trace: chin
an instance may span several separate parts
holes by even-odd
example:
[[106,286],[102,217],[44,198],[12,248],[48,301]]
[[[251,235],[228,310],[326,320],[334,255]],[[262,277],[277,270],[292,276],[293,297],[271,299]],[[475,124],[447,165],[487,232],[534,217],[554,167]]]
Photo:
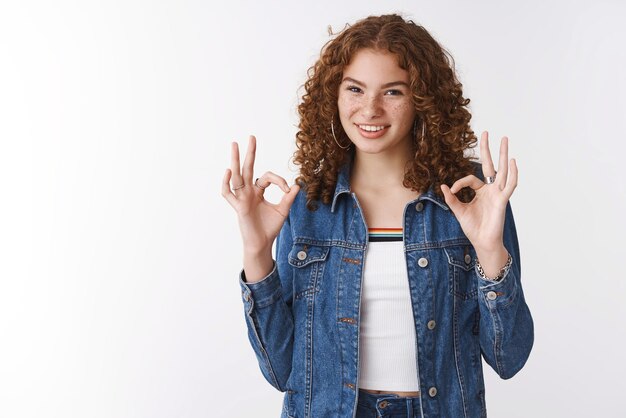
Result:
[[388,148],[384,146],[380,146],[383,144],[358,144],[358,142],[355,142],[354,144],[357,150],[362,153],[369,154],[375,154],[386,151]]
[[356,147],[358,151],[367,154],[376,154],[382,152],[380,151],[384,151],[384,149],[380,149],[379,147],[358,147],[359,146]]
[[351,141],[358,150],[358,151],[370,154],[380,153],[381,152],[391,150],[402,145],[396,142],[390,142],[388,138],[370,139],[358,137],[356,139]]

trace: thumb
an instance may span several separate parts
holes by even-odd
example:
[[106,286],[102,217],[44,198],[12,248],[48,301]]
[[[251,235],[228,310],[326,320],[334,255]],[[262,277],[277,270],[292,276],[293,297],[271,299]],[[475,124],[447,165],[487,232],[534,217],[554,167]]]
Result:
[[279,209],[281,213],[288,213],[290,208],[292,205],[301,187],[297,184],[293,184],[290,188],[289,192],[284,194],[281,200],[278,204]]
[[462,204],[457,197],[453,194],[448,186],[442,183],[441,188],[443,193],[446,204],[448,205],[455,215],[462,209]]

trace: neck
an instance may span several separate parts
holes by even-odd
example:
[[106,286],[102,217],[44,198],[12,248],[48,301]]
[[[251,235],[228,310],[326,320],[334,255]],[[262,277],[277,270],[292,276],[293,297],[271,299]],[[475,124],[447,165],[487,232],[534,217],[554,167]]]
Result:
[[351,184],[353,189],[377,191],[388,191],[394,188],[402,188],[406,164],[413,158],[413,154],[412,150],[402,150],[404,152],[369,154],[356,151],[351,171]]

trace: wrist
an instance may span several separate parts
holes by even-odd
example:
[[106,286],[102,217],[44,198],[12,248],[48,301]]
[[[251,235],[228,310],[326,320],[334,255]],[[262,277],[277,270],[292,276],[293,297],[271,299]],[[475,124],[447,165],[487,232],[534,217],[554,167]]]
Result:
[[267,258],[267,256],[271,257],[272,253],[272,246],[270,245],[269,247],[257,248],[258,249],[248,248],[244,247],[243,252],[244,260],[246,259],[251,260]]
[[257,282],[261,280],[271,273],[274,265],[274,261],[271,254],[271,247],[263,251],[244,251],[243,263],[243,267],[245,279],[246,282],[251,283]]
[[499,247],[492,250],[476,249],[477,261],[486,278],[496,278],[504,267],[505,267],[509,258],[509,253],[503,244]]

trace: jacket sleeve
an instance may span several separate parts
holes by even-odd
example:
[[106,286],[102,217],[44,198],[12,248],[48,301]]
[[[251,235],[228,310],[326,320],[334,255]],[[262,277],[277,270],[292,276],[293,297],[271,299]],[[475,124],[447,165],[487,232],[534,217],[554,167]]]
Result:
[[486,361],[497,373],[502,379],[507,379],[513,376],[522,368],[529,356],[534,340],[534,333],[533,320],[525,300],[520,280],[521,276],[520,253],[517,235],[511,207],[509,201],[506,208],[503,239],[505,246],[512,258],[512,264],[501,280],[497,281],[490,281],[482,279],[478,274],[479,270],[475,269],[478,282],[478,292],[480,315],[480,343],[482,355]]
[[292,280],[291,276],[292,270],[287,260],[292,243],[290,223],[288,216],[276,240],[276,259],[272,271],[260,281],[253,283],[246,283],[245,272],[241,270],[239,280],[241,289],[249,340],[258,360],[261,371],[268,382],[280,391],[285,391],[287,381],[291,372],[294,328],[292,309]]

